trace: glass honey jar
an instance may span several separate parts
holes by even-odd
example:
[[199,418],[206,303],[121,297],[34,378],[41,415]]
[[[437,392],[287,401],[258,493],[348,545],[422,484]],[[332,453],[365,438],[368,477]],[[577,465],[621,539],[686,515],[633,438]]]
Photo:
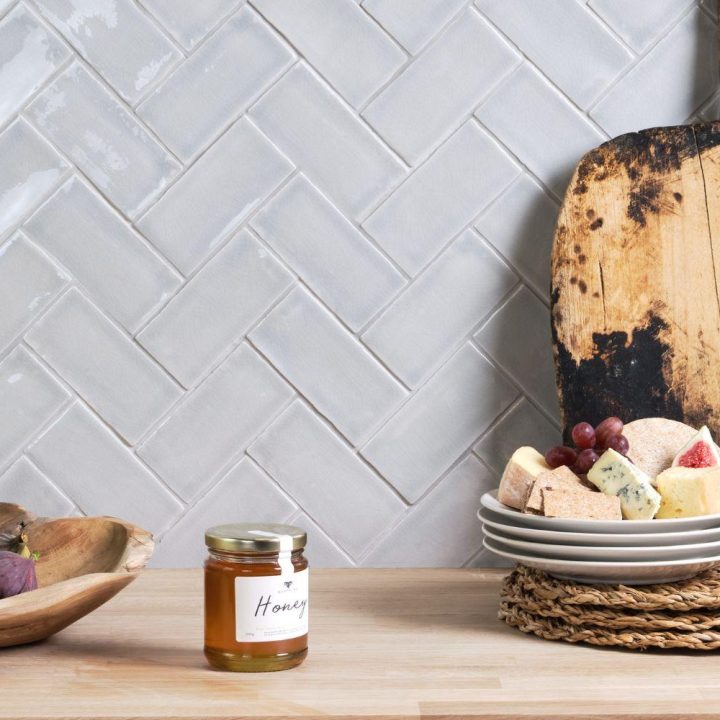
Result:
[[205,656],[212,667],[224,670],[247,672],[283,670],[299,665],[306,658],[308,645],[308,563],[303,553],[307,538],[306,533],[297,527],[279,524],[242,524],[218,525],[207,530],[205,536],[208,554],[205,564]]

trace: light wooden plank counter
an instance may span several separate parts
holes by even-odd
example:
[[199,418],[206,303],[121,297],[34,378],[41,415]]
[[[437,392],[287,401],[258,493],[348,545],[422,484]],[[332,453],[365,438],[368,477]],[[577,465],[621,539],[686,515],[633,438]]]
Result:
[[495,618],[501,571],[457,570],[316,570],[311,574],[311,653],[300,669],[255,675],[214,672],[205,665],[202,653],[202,575],[200,571],[148,571],[105,606],[47,642],[30,646],[0,650],[0,718],[331,718],[480,717],[507,718],[521,716],[546,717],[720,717],[720,654],[634,653],[543,641],[511,630]]

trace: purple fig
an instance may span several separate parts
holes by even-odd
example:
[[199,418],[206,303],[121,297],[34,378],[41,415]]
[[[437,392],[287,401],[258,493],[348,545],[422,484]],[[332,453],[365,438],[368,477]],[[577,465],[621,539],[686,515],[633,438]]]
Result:
[[37,588],[37,582],[34,559],[30,557],[25,557],[9,551],[0,551],[0,599],[17,595]]

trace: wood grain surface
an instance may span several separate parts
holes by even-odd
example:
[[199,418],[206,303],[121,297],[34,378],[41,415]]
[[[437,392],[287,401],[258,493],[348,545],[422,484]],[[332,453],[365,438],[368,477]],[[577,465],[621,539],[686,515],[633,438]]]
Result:
[[208,670],[202,654],[202,572],[195,570],[151,570],[104,606],[43,644],[0,650],[0,718],[352,718],[485,717],[661,718],[720,717],[720,656],[661,652],[631,653],[542,640],[516,632],[496,619],[502,571],[464,570],[315,570],[311,576],[310,656],[297,670],[251,676]]
[[720,122],[645,130],[615,138],[584,156],[575,171],[559,214],[552,259],[552,318],[554,347],[564,428],[584,419],[594,424],[610,414],[627,420],[658,415],[697,425],[708,424],[716,436],[720,430],[720,296],[718,281],[720,266],[720,182]]

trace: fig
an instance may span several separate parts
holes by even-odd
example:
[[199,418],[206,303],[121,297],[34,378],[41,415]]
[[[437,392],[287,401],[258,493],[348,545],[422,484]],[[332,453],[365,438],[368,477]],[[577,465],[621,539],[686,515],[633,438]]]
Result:
[[20,554],[9,551],[0,551],[0,599],[17,595],[37,588],[37,581],[33,556],[24,557]]
[[720,451],[714,442],[707,426],[703,426],[691,440],[679,450],[672,462],[672,467],[679,466],[693,468],[697,468],[714,467],[720,465]]

